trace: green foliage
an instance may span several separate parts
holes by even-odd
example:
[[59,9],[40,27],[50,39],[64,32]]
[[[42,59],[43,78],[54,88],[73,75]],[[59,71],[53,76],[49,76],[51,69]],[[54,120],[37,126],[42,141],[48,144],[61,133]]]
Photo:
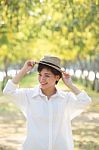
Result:
[[51,1],[41,0],[21,0],[23,1],[15,0],[1,0],[0,3],[0,58],[1,64],[5,68],[12,63],[19,63],[27,59],[38,59],[46,54],[53,54],[59,56],[63,59],[70,60],[76,60],[77,58],[82,59],[86,58],[90,55],[91,56],[96,56],[99,51],[98,40],[99,35],[98,20],[99,20],[98,15],[98,5],[96,0],[91,1],[79,0],[71,0],[65,1],[55,0]]

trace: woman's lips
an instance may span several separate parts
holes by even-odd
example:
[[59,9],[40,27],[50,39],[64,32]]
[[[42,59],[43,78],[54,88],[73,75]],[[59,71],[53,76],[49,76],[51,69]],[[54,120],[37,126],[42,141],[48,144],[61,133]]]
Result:
[[40,83],[42,86],[47,85],[47,83]]

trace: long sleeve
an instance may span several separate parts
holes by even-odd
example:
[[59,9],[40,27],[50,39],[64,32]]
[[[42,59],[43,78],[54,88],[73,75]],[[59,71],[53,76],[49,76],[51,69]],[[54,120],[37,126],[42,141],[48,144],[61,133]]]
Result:
[[18,105],[18,106],[23,112],[24,114],[26,111],[28,103],[27,99],[26,90],[22,88],[19,88],[19,86],[13,83],[12,80],[8,80],[8,81],[3,91],[3,94],[9,99],[13,102]]
[[79,115],[80,113],[84,111],[87,106],[91,103],[91,99],[87,94],[85,91],[82,91],[81,93],[76,96],[71,92],[69,92],[69,96],[68,105],[70,117],[72,119]]

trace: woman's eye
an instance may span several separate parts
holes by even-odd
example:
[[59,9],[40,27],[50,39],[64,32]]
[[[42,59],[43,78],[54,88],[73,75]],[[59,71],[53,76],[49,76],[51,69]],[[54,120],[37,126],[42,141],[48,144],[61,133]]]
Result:
[[44,76],[47,77],[51,77],[48,75]]
[[44,76],[40,74],[38,74],[39,77],[43,77],[48,78],[52,76],[50,75],[44,75]]

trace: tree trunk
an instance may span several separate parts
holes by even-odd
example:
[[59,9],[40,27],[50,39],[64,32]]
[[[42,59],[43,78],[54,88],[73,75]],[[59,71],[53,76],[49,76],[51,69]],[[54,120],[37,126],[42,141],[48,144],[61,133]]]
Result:
[[8,76],[8,71],[9,61],[7,57],[5,57],[4,60],[4,69],[5,75],[2,82],[1,88],[2,92],[4,88],[7,81],[9,77]]

